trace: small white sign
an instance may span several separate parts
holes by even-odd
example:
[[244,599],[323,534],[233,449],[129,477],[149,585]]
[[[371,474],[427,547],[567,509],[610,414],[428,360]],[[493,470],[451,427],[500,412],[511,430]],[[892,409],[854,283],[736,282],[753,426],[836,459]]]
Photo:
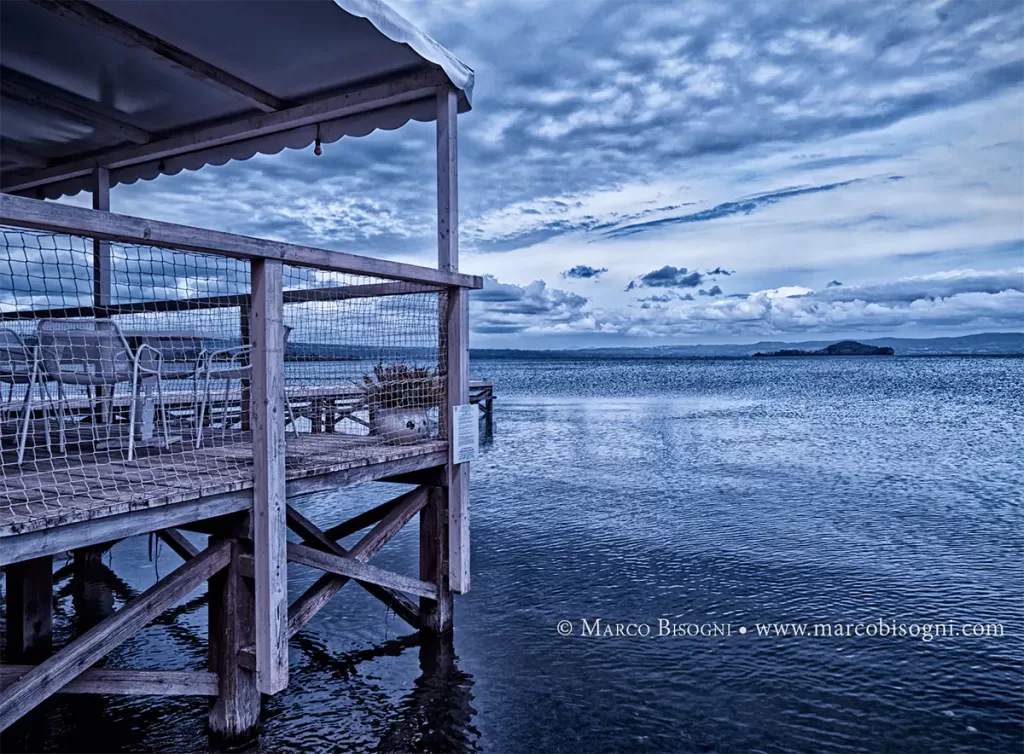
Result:
[[453,415],[452,420],[453,433],[452,442],[452,455],[454,464],[459,464],[477,459],[479,445],[479,409],[471,404],[452,406]]

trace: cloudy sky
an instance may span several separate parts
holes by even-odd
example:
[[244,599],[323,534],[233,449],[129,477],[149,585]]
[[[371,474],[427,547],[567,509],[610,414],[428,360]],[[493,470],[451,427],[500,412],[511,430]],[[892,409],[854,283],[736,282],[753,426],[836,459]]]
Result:
[[[969,0],[945,2],[819,1],[616,2],[475,0],[439,3],[401,1],[394,6],[477,70],[474,110],[460,119],[460,193],[462,268],[489,278],[473,302],[473,346],[546,347],[736,342],[892,335],[923,336],[1024,329],[1024,7],[1019,0]],[[326,146],[323,155],[293,151],[114,189],[114,211],[428,264],[436,263],[433,125],[416,124]]]

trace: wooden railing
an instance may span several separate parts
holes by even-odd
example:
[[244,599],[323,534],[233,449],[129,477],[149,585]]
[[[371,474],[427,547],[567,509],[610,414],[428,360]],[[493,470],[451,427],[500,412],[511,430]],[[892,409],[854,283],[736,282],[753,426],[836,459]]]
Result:
[[[483,287],[481,278],[456,272],[457,256],[452,255],[444,270],[174,224],[2,194],[0,198],[0,225],[95,239],[96,270],[109,272],[110,243],[132,244],[243,259],[249,261],[251,286],[249,293],[166,300],[116,303],[108,298],[89,305],[0,312],[0,319],[13,320],[47,317],[107,317],[144,312],[171,312],[197,308],[240,307],[245,321],[242,332],[251,346],[251,425],[254,475],[253,499],[254,569],[256,604],[255,665],[261,692],[279,692],[287,682],[287,642],[289,637],[286,569],[288,560],[285,468],[284,304],[433,292],[442,292],[446,308],[438,317],[438,328],[447,331],[443,357],[447,367],[447,386],[442,425],[447,425],[454,405],[468,401],[468,289]],[[450,454],[446,482],[454,501],[452,586],[460,591],[468,587],[468,521],[464,519],[468,481],[466,470],[452,465]],[[375,278],[384,282],[362,285],[283,291],[282,271],[285,264]],[[437,521],[438,538],[448,521]],[[111,291],[109,280],[96,291]],[[458,554],[464,540],[465,558]],[[299,554],[308,555],[303,548],[294,548]],[[447,589],[440,590],[449,601]]]

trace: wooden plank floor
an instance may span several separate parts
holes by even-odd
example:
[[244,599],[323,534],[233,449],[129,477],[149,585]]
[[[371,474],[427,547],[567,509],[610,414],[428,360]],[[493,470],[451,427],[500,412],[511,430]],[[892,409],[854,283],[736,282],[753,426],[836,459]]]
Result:
[[[4,461],[0,468],[0,538],[136,511],[249,488],[253,487],[252,446],[246,435],[238,433],[226,440],[218,438],[208,446],[193,450],[190,443],[177,443],[166,449],[143,448],[136,460],[126,461],[122,453],[110,451],[28,459],[20,468]],[[447,451],[445,441],[428,441],[411,445],[388,445],[373,437],[337,434],[294,435],[287,436],[286,475],[288,482]]]

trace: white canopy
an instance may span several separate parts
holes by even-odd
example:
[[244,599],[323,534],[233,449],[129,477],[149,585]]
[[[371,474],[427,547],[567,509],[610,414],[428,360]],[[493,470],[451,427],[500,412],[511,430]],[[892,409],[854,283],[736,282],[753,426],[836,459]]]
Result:
[[394,129],[411,120],[435,120],[437,87],[453,86],[459,93],[459,111],[469,110],[474,71],[379,0],[207,0],[203,2],[108,0],[38,0],[1,4],[0,25],[0,190],[51,199],[87,188],[94,167],[108,167],[112,185],[170,174],[310,145],[318,136],[326,144],[347,135],[364,135],[378,128]]

